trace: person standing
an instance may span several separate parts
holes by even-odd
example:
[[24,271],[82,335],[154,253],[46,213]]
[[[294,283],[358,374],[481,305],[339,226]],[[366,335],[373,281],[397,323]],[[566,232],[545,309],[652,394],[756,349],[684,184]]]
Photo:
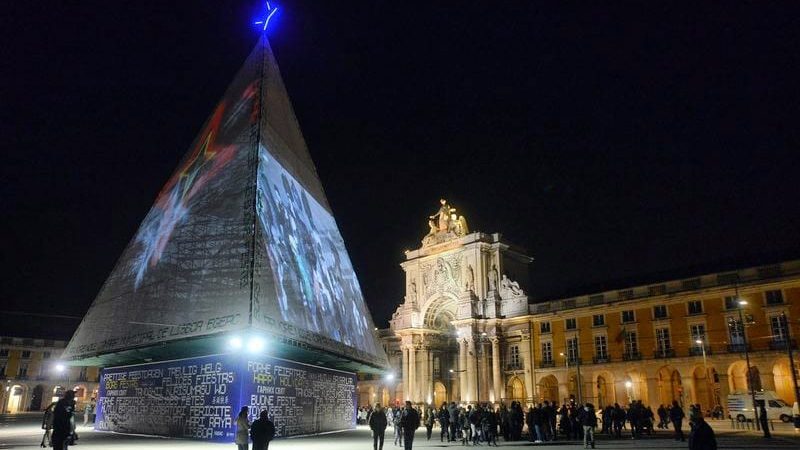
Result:
[[713,430],[704,419],[701,414],[689,420],[692,422],[691,430],[688,441],[689,450],[717,450],[717,444]]
[[266,409],[261,411],[259,418],[253,422],[250,428],[250,435],[253,442],[253,450],[268,450],[269,442],[274,439],[275,433],[275,427],[273,422],[268,419],[268,412]]
[[405,450],[411,450],[413,443],[415,433],[420,424],[420,419],[419,414],[412,406],[411,401],[406,401],[405,408],[402,413],[401,422],[401,426],[403,434],[404,444]]
[[450,413],[447,408],[447,404],[445,401],[438,412],[438,420],[441,428],[440,437],[440,442],[445,442],[445,437],[449,443],[450,441],[450,430],[449,426],[450,422]]
[[73,390],[68,390],[60,400],[56,403],[53,413],[53,426],[52,445],[55,450],[66,450],[74,432],[74,417],[75,403],[74,398],[75,394]]
[[382,450],[384,442],[385,431],[388,425],[387,416],[380,403],[377,403],[369,419],[369,426],[373,434],[373,450]]
[[403,409],[398,409],[396,408],[394,412],[393,418],[394,434],[394,445],[403,446],[403,437],[402,422],[402,418],[404,411]]
[[767,412],[765,406],[767,400],[758,400],[759,406],[759,422],[763,432],[764,438],[771,438],[771,433],[769,429],[768,422]]
[[584,449],[588,448],[589,443],[591,448],[595,448],[594,431],[597,425],[597,419],[594,407],[592,403],[586,403],[583,408],[579,413],[579,420],[583,430],[583,439]]
[[426,428],[426,437],[428,441],[431,439],[433,426],[435,421],[433,409],[429,406],[426,406],[424,423]]
[[240,411],[237,417],[236,424],[237,428],[235,438],[235,443],[238,447],[238,450],[248,450],[249,446],[249,439],[250,423],[248,418],[249,406],[243,406]]
[[450,432],[449,441],[452,442],[456,441],[458,432],[459,411],[457,405],[452,401],[448,408],[449,416]]
[[682,431],[682,425],[685,414],[680,406],[676,400],[673,400],[673,404],[669,411],[669,418],[673,425],[674,431],[674,440],[686,441],[684,435]]

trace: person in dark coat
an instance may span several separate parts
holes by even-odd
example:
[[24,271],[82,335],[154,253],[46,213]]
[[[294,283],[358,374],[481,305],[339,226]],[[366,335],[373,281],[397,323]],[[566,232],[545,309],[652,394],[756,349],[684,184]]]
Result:
[[385,431],[388,425],[386,414],[380,403],[378,403],[370,416],[368,423],[373,435],[373,450],[382,450],[384,442]]
[[445,438],[450,443],[450,412],[447,407],[447,403],[445,401],[441,406],[440,410],[438,411],[437,418],[440,424],[441,429],[440,436],[440,442],[445,442]]
[[759,422],[763,433],[765,438],[771,438],[771,434],[769,429],[768,422],[767,412],[765,406],[765,400],[758,401],[759,417]]
[[597,419],[594,407],[592,403],[586,403],[582,409],[578,413],[579,422],[583,429],[583,443],[585,448],[591,444],[591,448],[595,448],[594,431],[597,426]]
[[272,421],[268,420],[268,411],[265,409],[260,412],[259,419],[255,420],[251,425],[250,431],[250,435],[253,442],[253,450],[268,450],[269,442],[274,439],[275,433],[275,427]]
[[685,441],[684,435],[682,431],[682,425],[685,414],[680,406],[677,401],[673,401],[673,404],[669,411],[670,420],[673,424],[674,430],[675,432],[674,437],[676,441]]
[[75,403],[74,399],[75,393],[71,390],[67,390],[64,395],[56,404],[53,411],[53,426],[52,445],[55,450],[65,450],[72,441],[72,437],[74,432],[74,417]]
[[419,414],[412,406],[411,401],[406,401],[405,408],[402,412],[401,425],[403,432],[404,446],[405,450],[412,450],[414,435],[417,429],[420,425],[420,419]]
[[689,450],[717,450],[717,444],[713,430],[704,419],[701,415],[692,419],[692,429],[689,435],[688,442]]

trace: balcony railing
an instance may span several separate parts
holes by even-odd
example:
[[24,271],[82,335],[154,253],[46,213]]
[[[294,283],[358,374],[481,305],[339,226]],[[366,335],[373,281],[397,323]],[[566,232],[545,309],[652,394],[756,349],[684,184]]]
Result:
[[555,367],[555,362],[552,360],[544,360],[539,362],[539,367],[542,368],[550,368]]
[[750,351],[751,349],[749,343],[746,347],[745,344],[728,344],[727,347],[727,351],[730,353],[740,353],[746,351],[744,350]]
[[[702,347],[692,346],[690,347],[689,348],[689,355],[692,356],[701,356],[703,355],[703,351]],[[712,352],[711,348],[706,348],[705,351],[706,356],[708,356],[712,354]]]
[[797,342],[793,339],[790,340],[786,339],[776,339],[769,342],[769,346],[770,350],[788,350],[790,344],[792,349],[797,349]]
[[524,368],[522,363],[511,363],[506,366],[506,370],[508,371],[512,371],[523,370],[523,368]]
[[666,348],[664,349],[655,350],[654,353],[654,358],[670,358],[675,357],[676,354],[674,349],[672,348]]
[[639,352],[624,352],[623,355],[623,361],[630,361],[641,360],[642,358],[641,353]]
[[603,355],[601,356],[594,356],[593,359],[593,363],[596,364],[606,363],[610,362],[610,357],[607,355]]
[[568,360],[568,364],[571,365],[576,365],[581,364],[582,361],[581,358],[573,357],[569,357]]

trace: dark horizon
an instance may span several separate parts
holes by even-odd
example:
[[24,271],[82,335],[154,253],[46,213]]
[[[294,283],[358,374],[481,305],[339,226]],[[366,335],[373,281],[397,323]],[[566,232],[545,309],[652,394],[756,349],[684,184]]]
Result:
[[[286,0],[268,33],[299,121],[376,324],[383,327],[403,297],[402,250],[418,247],[439,198],[445,198],[465,215],[472,230],[501,233],[533,255],[529,294],[535,301],[590,291],[594,287],[621,288],[623,282],[730,270],[800,257],[796,231],[800,226],[796,117],[800,117],[798,26],[792,3],[682,7],[669,3],[629,6],[541,4],[467,5],[415,8],[384,1],[361,8]],[[0,71],[7,161],[2,167],[4,222],[2,310],[82,316],[165,183],[259,36],[248,24],[260,5],[242,1],[221,6],[213,2],[119,5],[95,2],[43,9],[15,2],[6,17],[4,60],[12,62]],[[49,324],[43,332],[67,333],[78,324],[5,315],[0,320],[5,335]]]

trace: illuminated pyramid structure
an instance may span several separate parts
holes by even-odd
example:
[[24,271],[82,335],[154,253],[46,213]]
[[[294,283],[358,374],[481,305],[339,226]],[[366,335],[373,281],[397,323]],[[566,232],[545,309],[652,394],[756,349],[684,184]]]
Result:
[[227,353],[229,342],[256,335],[264,338],[266,355],[347,371],[379,371],[387,366],[386,354],[373,333],[374,326],[344,244],[298,124],[267,38],[262,37],[196,138],[193,145],[165,186],[101,289],[66,349],[65,357],[75,363],[109,366]]

